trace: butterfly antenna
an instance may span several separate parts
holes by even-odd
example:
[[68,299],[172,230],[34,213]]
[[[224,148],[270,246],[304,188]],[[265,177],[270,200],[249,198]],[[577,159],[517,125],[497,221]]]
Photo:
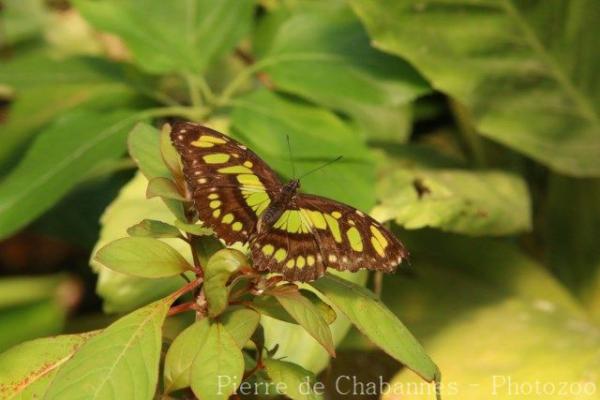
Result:
[[324,168],[332,164],[333,163],[338,161],[344,157],[342,156],[338,156],[338,157],[323,164],[311,170],[310,170],[299,177],[298,179],[300,179],[319,170]]
[[295,165],[293,161],[292,152],[291,148],[290,139],[289,135],[286,134],[287,144],[288,148],[289,158],[292,168],[292,179],[295,179],[296,176]]

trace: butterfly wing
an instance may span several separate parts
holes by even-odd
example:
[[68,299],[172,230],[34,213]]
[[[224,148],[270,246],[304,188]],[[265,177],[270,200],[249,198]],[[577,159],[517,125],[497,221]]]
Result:
[[343,271],[356,271],[363,268],[388,272],[393,272],[398,264],[408,257],[408,253],[400,241],[393,236],[386,228],[369,216],[349,206],[320,196],[299,194],[292,205],[273,226],[269,233],[257,239],[252,246],[253,260],[258,269],[282,273],[286,280],[310,281],[318,278],[325,273],[326,268],[333,268]]
[[182,160],[184,176],[193,199],[200,220],[211,229],[228,245],[238,242],[247,243],[259,217],[272,201],[272,193],[279,191],[281,184],[275,172],[251,150],[229,137],[204,126],[187,122],[174,123],[171,133],[171,139]]

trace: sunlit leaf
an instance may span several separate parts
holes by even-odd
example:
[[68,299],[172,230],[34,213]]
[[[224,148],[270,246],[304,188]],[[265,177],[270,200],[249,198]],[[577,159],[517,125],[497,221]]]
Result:
[[312,284],[348,317],[356,327],[380,348],[428,381],[439,378],[439,371],[420,344],[397,317],[370,291],[360,286],[333,275],[328,274]]
[[57,373],[46,394],[47,398],[69,398],[73,397],[86,398],[121,399],[150,399],[154,396],[158,377],[161,346],[161,327],[174,297],[167,297],[122,317],[100,333],[86,342],[68,362]]
[[167,244],[157,239],[145,237],[127,237],[112,242],[101,248],[96,252],[95,259],[101,264],[115,271],[135,276],[150,278],[156,278],[174,276],[193,269],[180,253]]
[[127,233],[131,236],[138,237],[169,238],[176,238],[181,237],[181,232],[175,226],[156,220],[145,219],[135,225],[134,225],[127,229]]
[[521,152],[561,172],[577,176],[600,176],[600,94],[597,75],[598,55],[596,49],[598,33],[597,2],[593,0],[574,2],[567,0],[531,3],[507,0],[438,2],[421,0],[399,1],[382,0],[370,1],[353,0],[351,4],[366,26],[375,45],[382,50],[404,57],[430,80],[435,88],[448,94],[467,107],[481,134]]
[[260,314],[252,309],[244,308],[235,308],[227,311],[222,315],[220,319],[226,329],[239,347],[242,348],[250,339],[257,328],[260,321]]
[[271,293],[288,313],[316,340],[327,350],[330,355],[335,356],[335,349],[328,324],[316,307],[310,300],[302,295],[298,290],[289,289],[287,290],[273,290]]
[[232,274],[243,266],[249,264],[246,258],[241,252],[231,249],[225,249],[219,251],[211,257],[204,269],[204,289],[208,305],[209,315],[214,317],[220,314],[226,307],[228,303],[229,289],[227,283]]
[[226,399],[235,391],[241,380],[244,369],[244,362],[242,353],[234,340],[221,323],[213,323],[203,344],[202,351],[199,351],[193,362],[191,372],[191,386],[194,393],[197,397],[208,400],[222,400]]
[[0,355],[0,393],[4,400],[43,398],[47,391],[49,385],[56,375],[57,371],[65,365],[85,342],[99,332],[91,332],[83,334],[58,336],[30,341],[14,347]]
[[215,234],[211,229],[203,226],[199,223],[195,224],[190,224],[186,223],[176,220],[175,222],[175,226],[183,231],[191,234],[197,236],[207,236]]
[[167,178],[161,177],[155,177],[149,181],[146,193],[146,198],[161,197],[167,199],[175,200],[180,201],[185,201],[185,198],[180,194],[178,189],[175,183],[171,180]]
[[191,367],[194,360],[204,349],[203,347],[211,328],[209,320],[205,318],[191,325],[178,335],[170,346],[165,359],[164,380],[165,392],[168,393],[182,388],[189,387],[191,383]]

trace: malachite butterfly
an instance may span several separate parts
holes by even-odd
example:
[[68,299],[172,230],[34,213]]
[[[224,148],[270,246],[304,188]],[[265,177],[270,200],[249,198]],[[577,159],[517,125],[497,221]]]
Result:
[[280,273],[287,281],[312,281],[322,276],[328,267],[343,271],[356,271],[362,268],[388,272],[392,272],[408,255],[402,243],[377,221],[357,209],[330,199],[299,192],[300,183],[297,179],[283,184],[273,170],[253,152],[233,139],[212,129],[189,122],[177,122],[172,128],[171,139],[182,160],[184,176],[193,199],[199,220],[210,228],[229,246],[237,242],[249,245],[255,270]]

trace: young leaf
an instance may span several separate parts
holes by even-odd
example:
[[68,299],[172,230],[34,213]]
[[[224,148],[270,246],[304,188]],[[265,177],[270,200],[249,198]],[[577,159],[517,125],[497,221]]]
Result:
[[[435,88],[450,95],[468,108],[480,133],[526,154],[558,171],[575,176],[600,176],[600,92],[597,88],[597,58],[592,56],[597,40],[597,1],[584,1],[575,6],[568,0],[535,3],[514,1],[475,2],[460,0],[438,4],[413,0],[398,2],[383,0],[368,1],[353,0],[351,4],[367,28],[374,44],[381,49],[405,58],[425,75]],[[556,43],[577,43],[577,46],[563,46]]]
[[161,197],[165,199],[168,199],[180,201],[187,201],[181,194],[175,183],[170,179],[162,177],[155,177],[149,181],[147,190],[146,195],[148,199],[155,197]]
[[293,324],[297,324],[297,322],[281,305],[273,296],[263,295],[254,297],[251,306],[256,310],[262,314],[275,319],[288,323]]
[[183,231],[191,234],[197,236],[209,236],[215,233],[209,228],[205,227],[198,223],[196,224],[190,224],[186,223],[176,220],[175,222],[175,226]]
[[23,343],[10,349],[0,355],[0,393],[3,399],[23,399],[44,398],[49,384],[53,381],[57,371],[69,361],[82,345],[99,332],[92,332],[76,335],[65,335],[39,339]]
[[211,327],[209,319],[205,318],[195,322],[177,336],[170,346],[165,359],[164,380],[165,392],[167,393],[187,387],[191,386],[191,367],[194,360],[204,350],[204,346]]
[[[171,175],[168,169],[162,160],[160,149],[160,132],[155,128],[150,125],[143,123],[138,123],[130,133],[128,137],[128,147],[130,155],[134,160],[145,177],[149,180],[159,177],[170,179]],[[162,197],[162,199],[171,212],[176,216],[178,220],[185,221],[186,219],[181,201],[174,200]]]
[[214,318],[221,313],[226,308],[228,303],[229,289],[227,283],[231,275],[241,267],[247,265],[248,261],[242,253],[236,250],[230,249],[224,249],[217,252],[210,259],[205,268],[204,275],[205,280],[204,285],[204,289],[208,304],[209,315]]
[[[50,127],[40,133],[26,155],[19,164],[0,184],[0,238],[5,237],[22,227],[52,206],[87,175],[99,162],[120,157],[124,151],[124,141],[126,133],[137,119],[133,111],[123,111],[108,113],[98,113],[87,111],[78,111],[66,114]],[[76,136],[72,132],[80,132]]]
[[260,321],[260,314],[252,309],[244,308],[235,308],[225,312],[221,317],[221,321],[236,343],[241,349],[249,341],[257,328]]
[[244,361],[242,353],[235,341],[221,323],[214,323],[211,326],[201,351],[197,355],[193,362],[191,372],[191,388],[195,395],[199,398],[207,400],[225,400],[234,392],[241,381],[244,369]]
[[145,219],[139,223],[127,229],[127,233],[131,236],[138,237],[167,238],[177,238],[182,237],[180,231],[175,227],[161,221]]
[[[211,63],[233,48],[249,29],[252,21],[254,2],[250,0],[237,0],[166,2],[159,0],[153,0],[141,2],[133,0],[112,0],[100,2],[85,0],[76,0],[75,6],[89,22],[97,28],[116,34],[124,41],[131,52],[138,66],[151,73],[181,72],[185,71],[200,72]],[[144,13],[139,12],[139,7],[143,7]]]
[[181,255],[181,254],[167,244],[159,240],[151,238],[132,237],[115,240],[102,248],[96,254],[95,259],[104,266],[119,272],[135,276],[150,278],[155,278],[173,276],[193,269]]
[[428,381],[436,380],[440,374],[437,367],[427,355],[422,347],[397,317],[370,291],[360,286],[333,275],[329,274],[311,284],[322,293],[351,320],[356,327],[380,348]]
[[154,397],[158,376],[161,345],[161,327],[174,298],[169,296],[125,316],[113,323],[101,333],[88,340],[70,360],[57,373],[47,392],[47,398],[70,398],[135,399],[146,400]]
[[172,176],[176,179],[182,179],[182,169],[180,161],[180,157],[172,144],[170,136],[171,128],[170,124],[165,124],[162,128],[160,134],[160,151],[162,159],[165,165],[169,170]]
[[324,347],[331,356],[335,357],[335,347],[333,343],[331,332],[327,323],[319,311],[310,300],[306,298],[296,289],[287,288],[284,290],[274,290],[270,292],[278,301],[286,311]]
[[280,360],[266,359],[264,362],[268,376],[271,378],[272,385],[276,389],[278,393],[294,400],[313,400],[322,399],[322,394],[317,390],[315,390],[315,377],[313,373],[296,364]]

